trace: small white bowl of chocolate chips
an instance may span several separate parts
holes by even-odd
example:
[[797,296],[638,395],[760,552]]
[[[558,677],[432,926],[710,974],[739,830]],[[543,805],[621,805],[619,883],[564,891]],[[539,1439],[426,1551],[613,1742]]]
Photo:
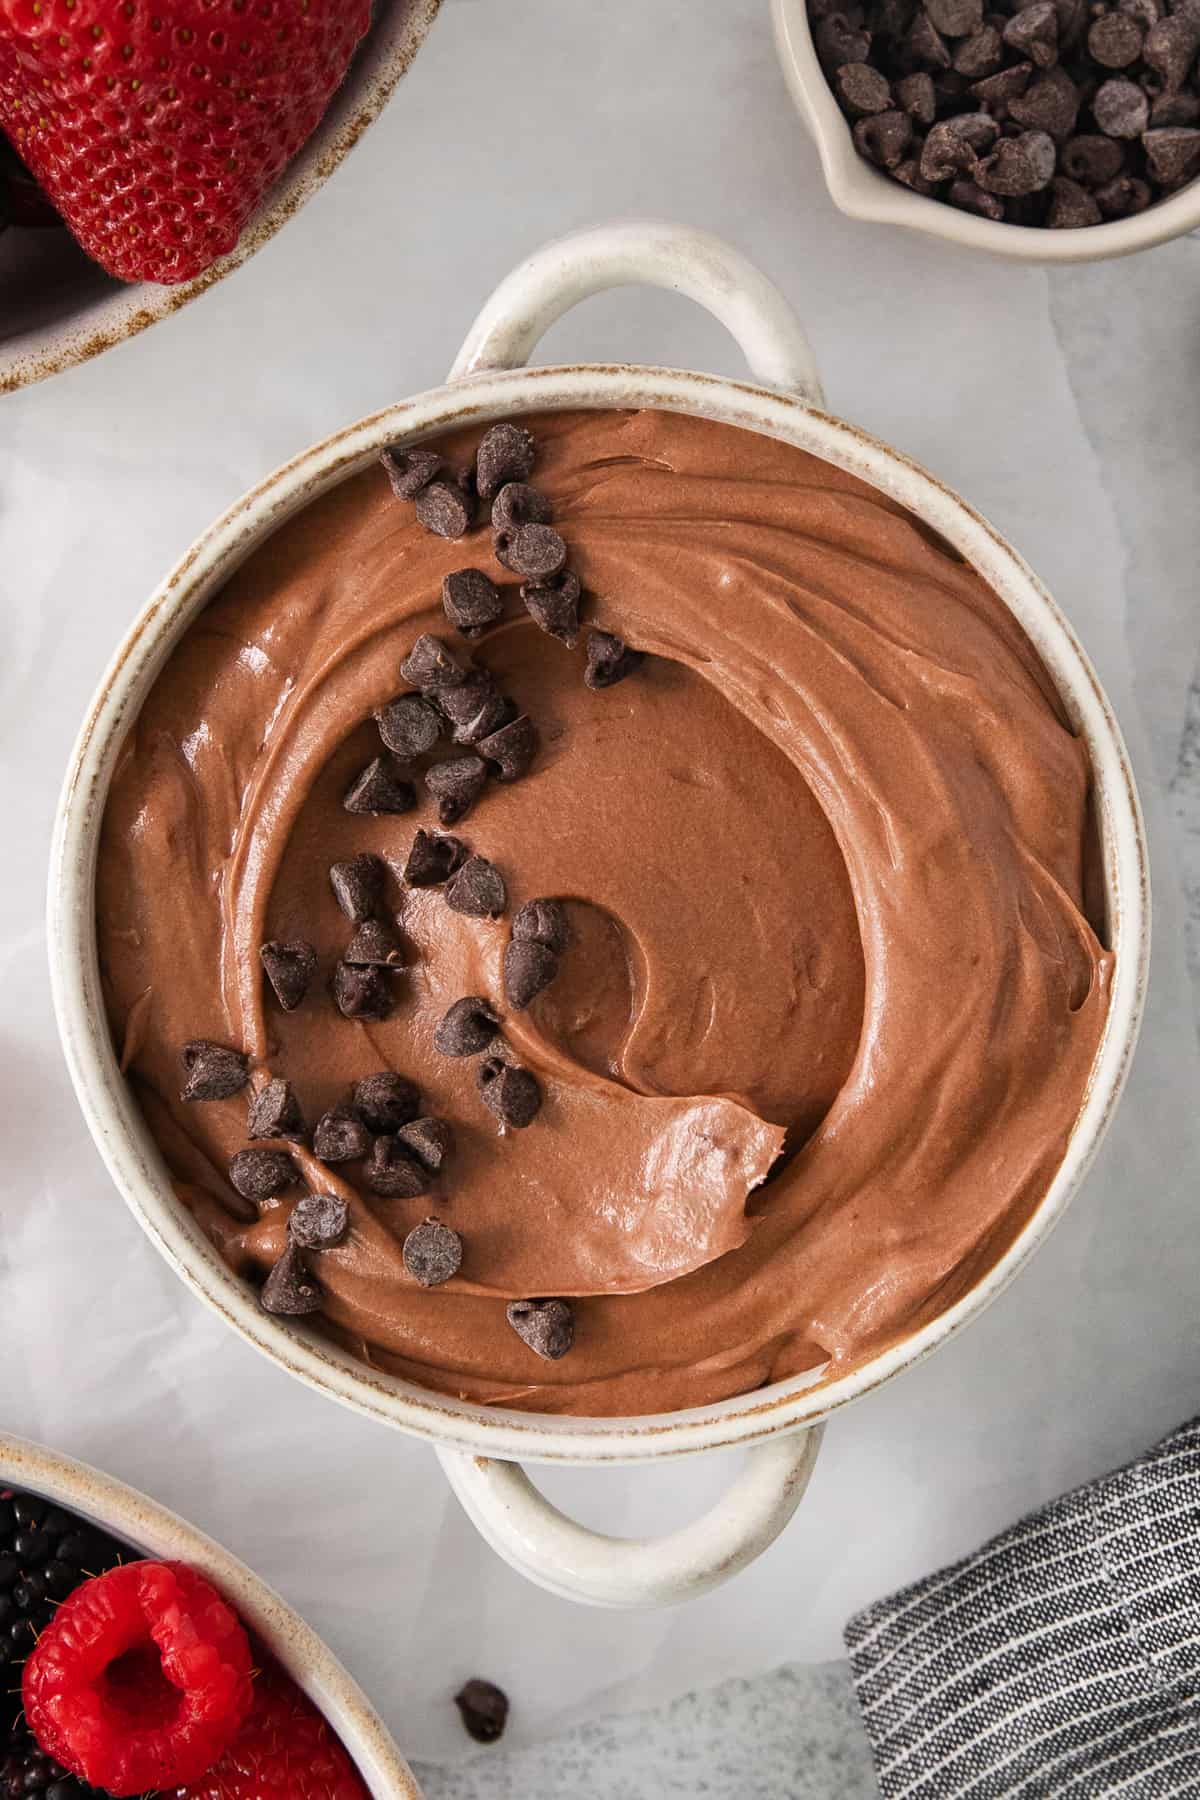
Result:
[[828,188],[838,208],[851,217],[906,226],[987,252],[1028,261],[1078,262],[1132,253],[1200,227],[1200,0],[772,0],[780,56],[794,99],[816,142]]

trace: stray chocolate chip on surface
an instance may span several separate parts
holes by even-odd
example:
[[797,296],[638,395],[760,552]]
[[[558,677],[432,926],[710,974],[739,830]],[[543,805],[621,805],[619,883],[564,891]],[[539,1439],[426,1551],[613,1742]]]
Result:
[[212,1101],[232,1097],[244,1087],[248,1079],[248,1059],[243,1053],[210,1040],[189,1041],[183,1048],[181,1059],[187,1076],[181,1095],[182,1100],[188,1102]]
[[431,1173],[439,1172],[452,1148],[453,1136],[450,1126],[443,1120],[433,1117],[420,1117],[401,1127],[395,1135],[403,1146]]
[[528,771],[537,749],[537,735],[531,719],[521,714],[478,740],[477,747],[481,753],[494,768],[498,781],[509,782],[520,778]]
[[365,1125],[345,1108],[333,1108],[326,1112],[317,1123],[313,1135],[313,1153],[324,1163],[338,1163],[360,1159],[368,1154],[371,1147],[371,1137]]
[[363,853],[350,860],[333,864],[329,872],[330,883],[337,902],[346,917],[354,924],[361,924],[373,916],[382,903],[386,871],[381,858],[368,853]]
[[499,559],[514,572],[531,581],[543,583],[553,579],[565,566],[567,554],[565,541],[552,525],[530,523],[520,525],[508,532],[494,534],[505,538],[504,555]]
[[437,710],[417,693],[396,697],[380,710],[376,717],[379,733],[386,747],[405,762],[409,762],[433,749],[441,733],[443,720]]
[[275,1197],[283,1192],[297,1180],[297,1172],[290,1156],[285,1152],[263,1149],[246,1148],[236,1153],[229,1163],[228,1173],[231,1184],[240,1195],[249,1200],[256,1202]]
[[588,634],[584,677],[585,685],[594,690],[603,690],[615,685],[634,672],[644,660],[644,653],[630,648],[619,636],[593,628]]
[[461,685],[444,691],[439,697],[439,704],[452,728],[455,743],[473,745],[503,724],[511,713],[511,703],[499,693],[491,676],[486,671],[480,670],[471,673]]
[[1046,224],[1052,229],[1070,229],[1092,225],[1100,221],[1101,215],[1099,206],[1094,196],[1077,183],[1065,177],[1056,177],[1052,183],[1052,201]]
[[443,469],[443,459],[435,452],[420,447],[412,449],[387,448],[381,454],[380,459],[386,471],[394,493],[398,498],[413,500]]
[[888,110],[892,105],[891,87],[885,76],[865,62],[854,62],[842,65],[835,72],[835,88],[846,111],[857,116],[864,116]]
[[545,946],[557,955],[566,949],[570,941],[570,929],[566,909],[562,901],[552,898],[535,898],[523,904],[514,916],[511,936],[516,940],[536,942]]
[[448,827],[465,817],[482,792],[487,780],[487,766],[479,756],[467,755],[433,765],[425,774],[426,787],[437,802],[439,822]]
[[433,534],[448,540],[457,540],[465,535],[471,524],[473,511],[470,497],[460,485],[444,480],[435,480],[422,489],[415,502],[416,517],[422,526]]
[[509,1709],[509,1702],[503,1691],[493,1683],[476,1678],[468,1681],[455,1697],[455,1704],[459,1709],[464,1727],[470,1737],[480,1743],[492,1743],[498,1740],[504,1731]]
[[510,422],[501,422],[489,428],[481,439],[476,456],[475,469],[476,486],[481,499],[492,499],[507,483],[525,480],[533,470],[536,458],[536,444],[532,434],[520,425]]
[[400,677],[424,692],[436,691],[459,684],[466,678],[466,672],[458,660],[441,639],[434,635],[426,633],[418,637],[400,667]]
[[288,1232],[290,1240],[302,1249],[317,1251],[333,1248],[343,1242],[348,1232],[350,1222],[349,1209],[345,1200],[333,1195],[310,1193],[299,1200],[288,1218]]
[[381,1021],[390,1016],[395,1004],[395,995],[389,974],[376,965],[353,965],[340,960],[335,969],[332,984],[333,997],[340,1012],[345,1018]]
[[1092,111],[1100,130],[1110,137],[1131,140],[1140,136],[1147,129],[1149,118],[1149,101],[1144,91],[1127,78],[1116,77],[1104,82],[1096,92],[1091,103]]
[[542,1102],[540,1086],[532,1072],[522,1066],[510,1064],[495,1056],[482,1059],[477,1071],[477,1083],[483,1101],[504,1126],[519,1129],[527,1127],[539,1112]]
[[473,917],[498,917],[507,906],[507,892],[504,880],[498,869],[487,859],[478,855],[471,855],[455,875],[446,890],[446,904],[455,912]]
[[530,616],[541,629],[571,649],[578,640],[581,585],[578,577],[572,570],[564,569],[553,581],[545,583],[524,582],[520,589],[521,598]]
[[463,1248],[460,1234],[432,1216],[408,1232],[403,1242],[402,1257],[406,1272],[424,1288],[441,1285],[457,1274],[462,1262]]
[[500,1028],[499,1017],[489,1001],[481,996],[466,996],[455,1002],[446,1012],[434,1033],[434,1045],[441,1054],[451,1057],[464,1057],[479,1054],[493,1041]]
[[494,530],[511,531],[526,523],[549,524],[553,516],[553,508],[548,498],[538,490],[522,482],[512,481],[501,488],[492,504],[491,521]]
[[405,957],[397,935],[390,926],[378,920],[368,920],[359,927],[343,954],[346,963],[358,965],[374,965],[396,969],[404,967]]
[[478,636],[501,618],[503,610],[503,600],[499,589],[485,572],[477,568],[469,567],[452,572],[444,578],[442,588],[443,608],[449,625],[468,636]]
[[373,759],[350,784],[342,798],[345,811],[355,814],[401,814],[412,810],[416,803],[416,787],[405,777],[402,767],[393,756],[385,754]]
[[420,1094],[416,1084],[394,1071],[384,1070],[363,1078],[353,1088],[352,1103],[355,1113],[372,1132],[393,1133],[420,1115]]
[[364,1180],[374,1193],[386,1198],[414,1198],[426,1192],[429,1186],[429,1173],[394,1136],[384,1135],[375,1139],[370,1156],[364,1170]]
[[906,114],[897,110],[891,110],[857,121],[853,131],[854,141],[861,154],[881,168],[893,169],[902,161],[913,140],[913,123]]
[[516,1300],[506,1307],[506,1317],[511,1327],[528,1347],[546,1360],[558,1360],[572,1348],[575,1335],[574,1312],[569,1302],[561,1298]]
[[264,970],[282,1008],[289,1012],[295,1010],[305,997],[317,965],[317,955],[313,946],[301,939],[288,942],[268,941],[260,947],[260,957]]
[[260,1291],[260,1303],[266,1312],[281,1316],[302,1316],[319,1310],[322,1300],[320,1287],[308,1272],[302,1253],[295,1244],[289,1243],[269,1273]]
[[553,951],[543,944],[534,941],[513,938],[506,947],[503,959],[503,980],[506,999],[515,1010],[522,1010],[553,981],[558,972],[558,960]]
[[457,837],[432,833],[420,828],[415,835],[404,870],[404,879],[407,885],[414,887],[436,886],[447,880],[463,863],[469,853],[467,845]]
[[247,1122],[247,1134],[255,1138],[285,1137],[298,1139],[304,1136],[305,1127],[297,1098],[289,1082],[279,1076],[267,1082],[251,1100]]

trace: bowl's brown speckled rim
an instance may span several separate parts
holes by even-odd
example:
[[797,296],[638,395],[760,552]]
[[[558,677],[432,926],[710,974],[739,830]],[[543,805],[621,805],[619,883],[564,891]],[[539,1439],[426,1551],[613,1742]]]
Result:
[[153,1500],[96,1469],[33,1442],[0,1434],[0,1484],[31,1490],[80,1513],[152,1557],[184,1561],[209,1577],[339,1734],[367,1784],[373,1800],[422,1800],[415,1779],[384,1725],[360,1688],[310,1626],[249,1568],[213,1540]]
[[245,228],[234,250],[193,280],[172,287],[149,283],[116,288],[86,301],[75,316],[53,326],[25,332],[0,344],[0,394],[31,385],[95,356],[183,308],[253,256],[315,194],[381,112],[421,46],[439,10],[441,0],[377,0],[374,21],[321,124],[287,168]]

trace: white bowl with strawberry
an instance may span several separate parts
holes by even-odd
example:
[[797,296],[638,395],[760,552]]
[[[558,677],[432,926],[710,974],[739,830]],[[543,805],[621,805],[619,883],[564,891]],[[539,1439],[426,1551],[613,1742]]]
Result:
[[27,385],[92,356],[179,309],[252,255],[310,198],[383,108],[432,24],[441,0],[255,0],[59,0],[0,0],[0,393]]
[[165,1508],[102,1473],[38,1445],[0,1435],[0,1648],[6,1697],[0,1723],[0,1795],[61,1800],[157,1794],[164,1800],[420,1800],[411,1772],[365,1696],[310,1627],[246,1566]]

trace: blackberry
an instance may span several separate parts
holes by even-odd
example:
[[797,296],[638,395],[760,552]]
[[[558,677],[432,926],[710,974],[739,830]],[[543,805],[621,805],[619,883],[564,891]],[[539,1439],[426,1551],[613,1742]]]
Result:
[[23,1727],[13,1732],[0,1751],[0,1800],[59,1800],[85,1800],[89,1795],[104,1800],[103,1791],[84,1784],[39,1749],[32,1736]]

